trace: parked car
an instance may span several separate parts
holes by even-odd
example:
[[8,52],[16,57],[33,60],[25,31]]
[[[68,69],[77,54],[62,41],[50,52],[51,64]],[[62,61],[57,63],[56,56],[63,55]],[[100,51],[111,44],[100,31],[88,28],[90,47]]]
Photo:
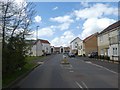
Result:
[[98,56],[98,52],[92,52],[88,54],[89,59],[90,58],[94,58]]
[[75,57],[75,54],[71,53],[69,53],[68,56],[71,57]]

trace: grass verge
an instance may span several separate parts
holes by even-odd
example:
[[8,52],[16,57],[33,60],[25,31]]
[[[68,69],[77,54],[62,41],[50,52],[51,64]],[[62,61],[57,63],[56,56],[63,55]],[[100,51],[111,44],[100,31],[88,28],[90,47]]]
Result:
[[43,58],[43,56],[39,57],[28,57],[30,56],[26,57],[25,62],[26,60],[26,63],[22,69],[20,70],[18,70],[13,73],[4,75],[2,78],[2,87],[6,87],[7,86],[12,82],[22,75],[26,73],[28,73],[26,72],[30,70],[36,65],[38,64],[34,62],[36,61],[34,60],[37,60]]

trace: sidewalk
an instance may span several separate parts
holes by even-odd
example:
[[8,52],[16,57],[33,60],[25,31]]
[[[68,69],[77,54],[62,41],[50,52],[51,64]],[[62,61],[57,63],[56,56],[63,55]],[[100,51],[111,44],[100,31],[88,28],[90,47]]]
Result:
[[85,57],[76,57],[79,59],[86,61],[91,61],[91,62],[102,66],[114,71],[118,73],[119,72],[118,69],[119,64],[111,62],[98,60],[99,59]]

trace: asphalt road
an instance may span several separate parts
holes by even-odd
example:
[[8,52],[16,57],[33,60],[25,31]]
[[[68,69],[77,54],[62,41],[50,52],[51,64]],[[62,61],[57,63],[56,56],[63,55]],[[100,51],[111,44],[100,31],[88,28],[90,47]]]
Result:
[[92,63],[88,61],[84,61],[76,58],[67,58],[70,63],[70,65],[63,65],[60,63],[63,57],[63,55],[62,54],[58,54],[56,55],[52,55],[52,57],[47,59],[43,64],[39,66],[35,69],[27,76],[19,82],[17,83],[16,83],[15,87],[24,88],[82,88],[80,89],[85,88],[87,89],[92,88],[118,88],[118,73],[115,72],[111,70],[109,70],[103,67],[97,66],[97,65]]

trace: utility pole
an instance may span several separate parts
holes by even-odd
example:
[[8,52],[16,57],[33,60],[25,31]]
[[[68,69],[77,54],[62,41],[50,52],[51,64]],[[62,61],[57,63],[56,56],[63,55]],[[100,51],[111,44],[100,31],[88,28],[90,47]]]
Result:
[[38,54],[37,50],[39,48],[37,46],[38,34],[38,27],[40,26],[37,26],[36,29],[36,56],[38,56],[37,52]]

